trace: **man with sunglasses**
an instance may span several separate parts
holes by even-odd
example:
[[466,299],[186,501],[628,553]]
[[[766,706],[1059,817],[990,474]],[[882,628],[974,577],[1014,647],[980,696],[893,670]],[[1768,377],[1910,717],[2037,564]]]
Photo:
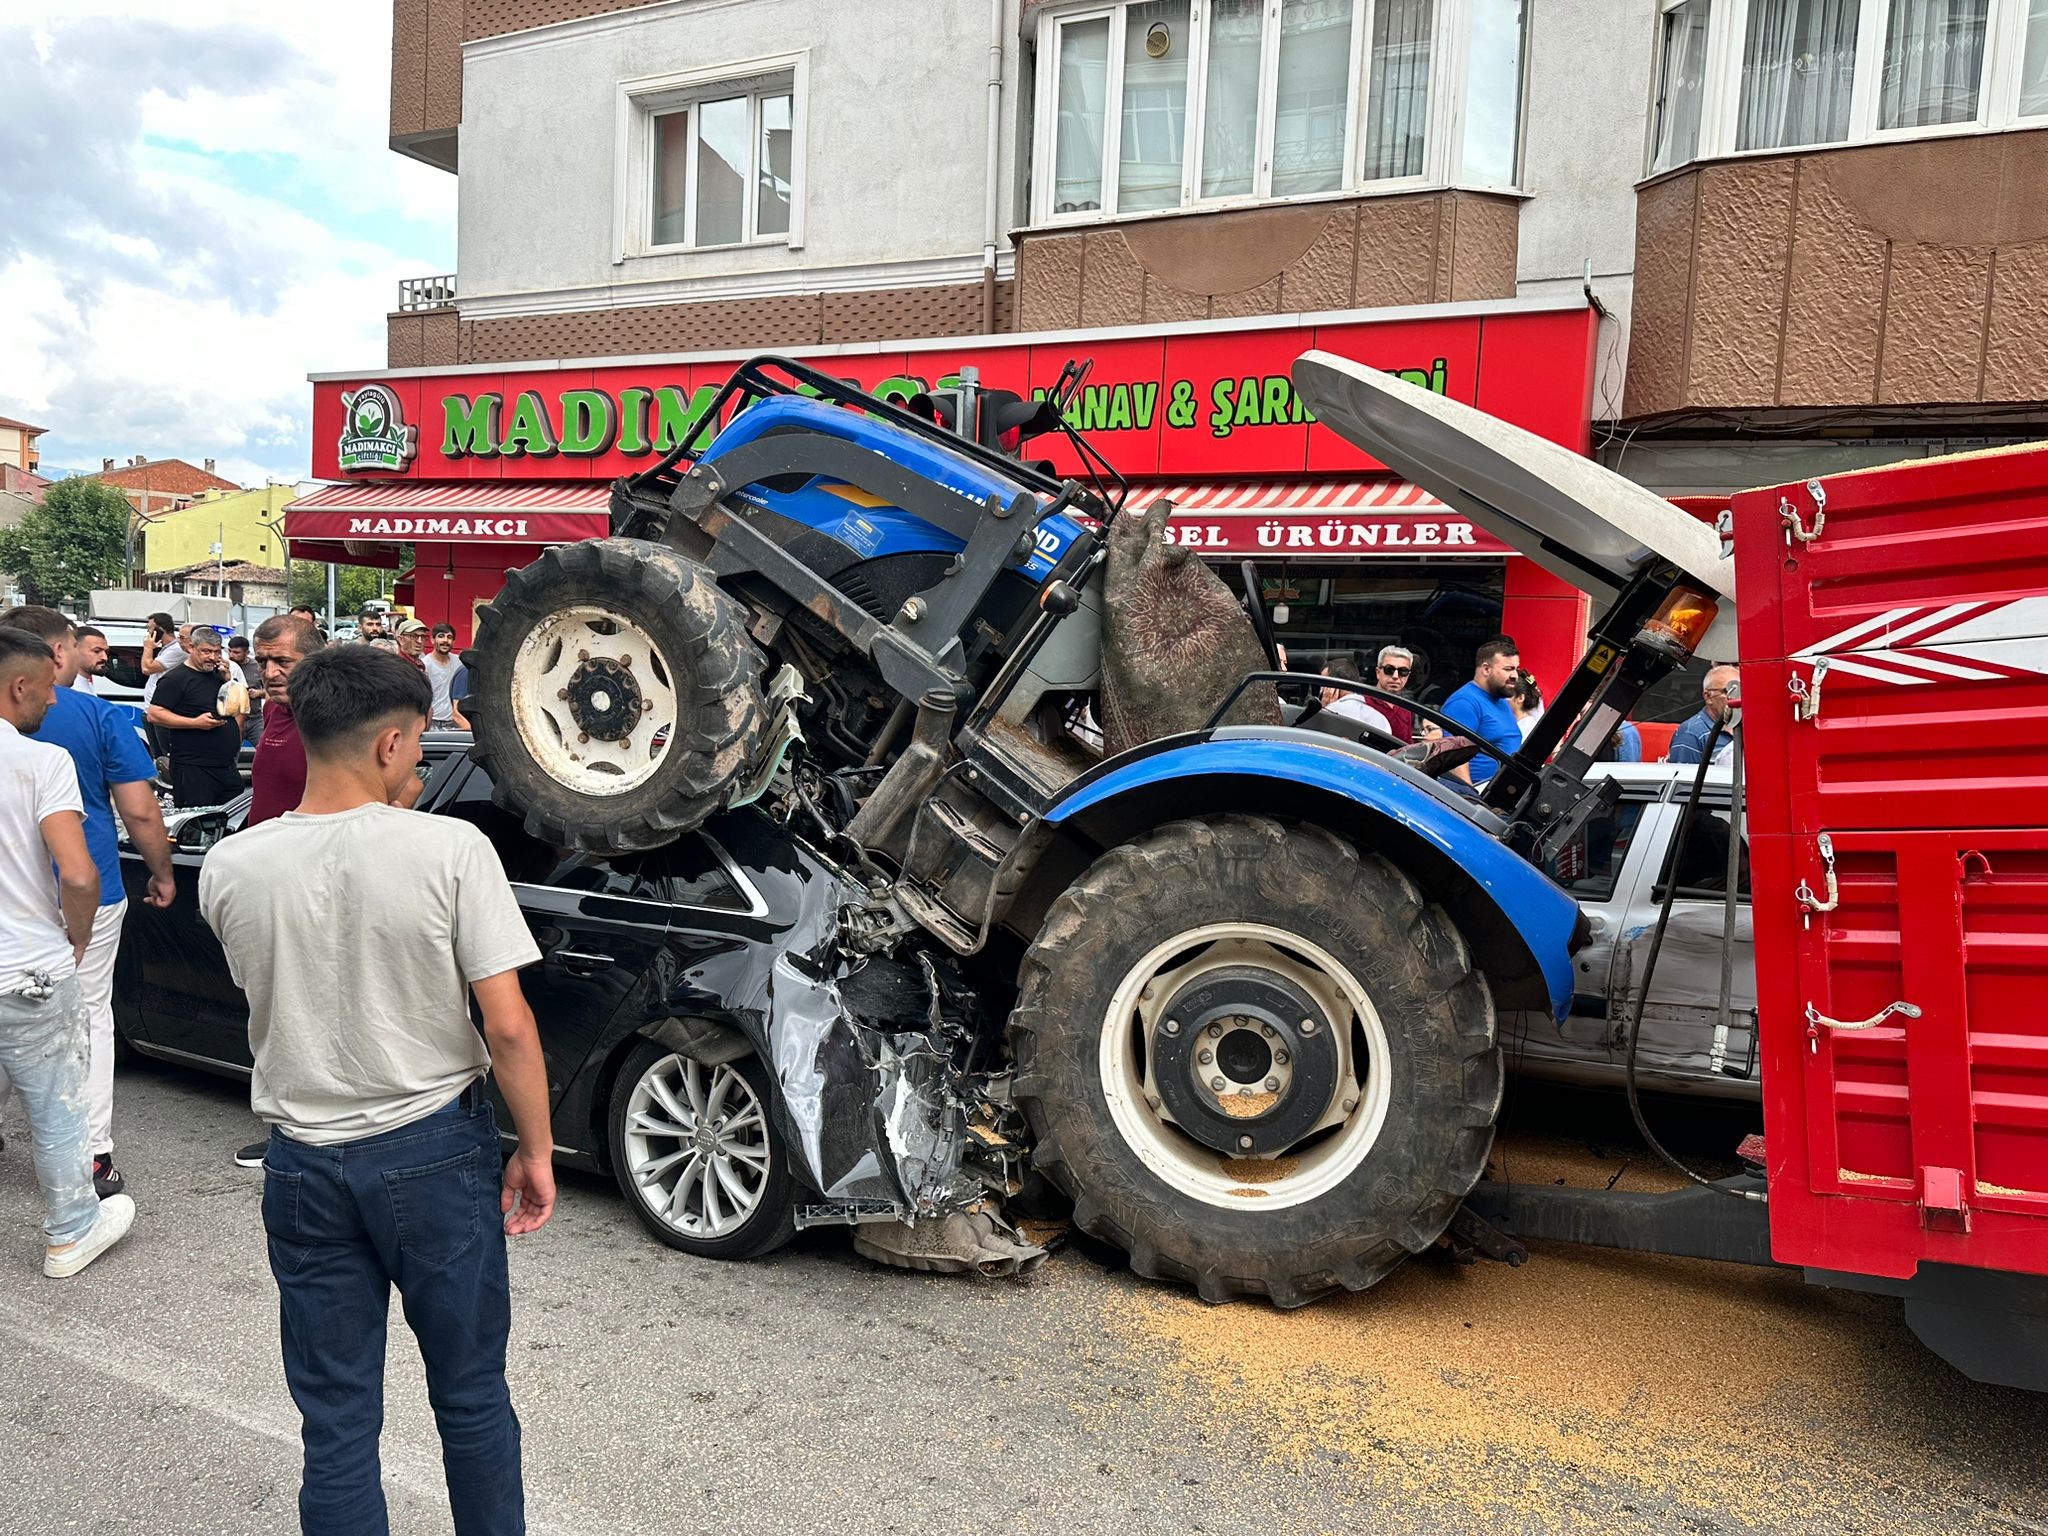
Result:
[[[1414,666],[1413,653],[1399,645],[1386,645],[1378,651],[1376,669],[1376,686],[1389,693],[1405,693],[1410,684]],[[1411,711],[1381,699],[1374,701],[1376,707],[1388,720],[1391,733],[1402,742],[1413,742],[1414,717]]]

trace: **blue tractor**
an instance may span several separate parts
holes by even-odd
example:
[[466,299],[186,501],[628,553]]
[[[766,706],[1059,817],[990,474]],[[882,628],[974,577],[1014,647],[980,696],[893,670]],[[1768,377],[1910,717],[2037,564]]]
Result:
[[[1166,506],[1126,511],[1124,485],[1062,419],[1082,369],[1039,401],[974,386],[890,403],[784,358],[739,367],[689,441],[614,492],[612,537],[550,550],[482,610],[472,662],[477,756],[528,830],[562,847],[628,857],[742,814],[765,815],[844,876],[835,909],[748,999],[649,1006],[648,1036],[704,1062],[758,1056],[778,1080],[776,1153],[797,1165],[799,1209],[764,1215],[756,1236],[710,1246],[649,1220],[667,1241],[728,1256],[766,1250],[806,1221],[914,1228],[1057,1189],[1080,1228],[1125,1250],[1137,1272],[1292,1307],[1339,1288],[1362,1289],[1444,1237],[1484,1168],[1503,1088],[1496,1015],[1508,1009],[1564,1013],[1583,924],[1575,902],[1543,871],[1610,803],[1582,772],[1639,693],[1699,645],[1730,580],[1712,531],[1563,450],[1345,359],[1308,353],[1294,380],[1323,430],[1335,430],[1606,601],[1584,662],[1525,745],[1476,796],[1441,775],[1463,757],[1318,730],[1316,685],[1279,667],[1254,580],[1244,611],[1198,563],[1160,543]],[[1020,455],[1031,437],[1065,430],[1090,472],[1065,480]],[[907,1005],[864,1012],[857,996],[892,989]]]

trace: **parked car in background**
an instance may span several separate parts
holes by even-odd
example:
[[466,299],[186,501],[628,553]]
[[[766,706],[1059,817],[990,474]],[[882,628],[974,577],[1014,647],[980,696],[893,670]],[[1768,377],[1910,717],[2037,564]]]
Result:
[[[1589,824],[1585,838],[1558,860],[1550,873],[1580,901],[1593,935],[1574,957],[1575,987],[1570,1014],[1561,1023],[1540,1012],[1502,1014],[1502,1041],[1510,1069],[1534,1076],[1616,1087],[1624,1080],[1627,1037],[1660,907],[1671,877],[1676,834],[1697,769],[1695,765],[1644,763],[1598,765],[1589,776],[1616,778],[1623,788],[1612,815]],[[1720,1031],[1719,1009],[1731,812],[1730,771],[1710,768],[1677,883],[1671,918],[1649,989],[1638,1053],[1638,1081],[1644,1088],[1689,1095],[1759,1099],[1756,990],[1746,835],[1738,861],[1733,978],[1728,1028]]]

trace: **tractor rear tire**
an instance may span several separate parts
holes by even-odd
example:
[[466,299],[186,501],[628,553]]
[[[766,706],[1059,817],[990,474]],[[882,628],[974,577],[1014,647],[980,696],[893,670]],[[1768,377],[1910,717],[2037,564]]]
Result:
[[1364,1290],[1437,1240],[1483,1171],[1503,1088],[1492,1001],[1457,928],[1392,864],[1318,829],[1247,815],[1173,823],[1105,854],[1056,900],[1025,959],[1010,1030],[1016,1094],[1035,1135],[1034,1163],[1074,1200],[1076,1226],[1125,1250],[1136,1273],[1190,1283],[1210,1302],[1257,1294],[1290,1308],[1340,1288]]
[[491,776],[496,800],[522,817],[527,833],[560,847],[616,854],[658,847],[697,827],[723,807],[759,751],[767,727],[759,683],[765,660],[748,635],[746,613],[701,566],[659,543],[610,537],[554,548],[509,577],[502,594],[479,610],[475,646],[464,655],[471,672],[475,759]]

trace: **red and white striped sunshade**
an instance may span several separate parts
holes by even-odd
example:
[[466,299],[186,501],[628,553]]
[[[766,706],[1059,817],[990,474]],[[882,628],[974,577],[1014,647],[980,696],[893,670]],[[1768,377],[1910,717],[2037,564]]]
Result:
[[1172,499],[1178,512],[1196,513],[1351,512],[1409,512],[1438,515],[1446,510],[1427,490],[1394,476],[1369,479],[1313,482],[1293,481],[1264,482],[1220,481],[1137,486],[1132,489],[1128,505],[1139,510],[1161,496]]
[[462,482],[360,482],[324,486],[290,504],[293,513],[349,512],[359,514],[469,513],[602,512],[608,508],[609,482],[528,482],[479,480]]

